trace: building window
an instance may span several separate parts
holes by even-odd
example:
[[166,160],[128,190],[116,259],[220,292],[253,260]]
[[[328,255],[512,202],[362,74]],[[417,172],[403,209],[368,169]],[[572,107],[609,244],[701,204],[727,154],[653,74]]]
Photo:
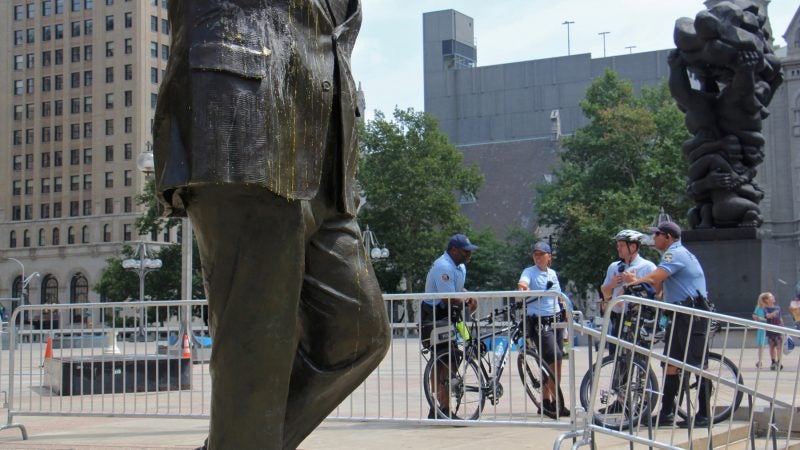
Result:
[[91,61],[93,58],[93,49],[92,45],[85,45],[84,48],[84,61]]
[[112,67],[107,67],[105,70],[105,79],[106,83],[113,83],[114,79],[114,68]]
[[34,43],[35,41],[35,31],[33,28],[29,28],[27,29],[26,30],[26,43]]
[[75,232],[74,227],[70,226],[68,229],[67,243],[68,245],[75,244]]
[[105,105],[106,109],[113,109],[114,105],[114,94],[112,93],[107,93],[105,97]]
[[[54,76],[54,80],[55,88],[56,91],[59,91],[63,89],[63,75],[59,74]],[[56,102],[60,103],[62,101],[58,100]]]
[[88,298],[89,288],[88,281],[84,275],[79,272],[72,277],[70,291],[70,303],[88,303]]
[[60,232],[59,228],[56,227],[52,229],[52,235],[51,244],[55,246],[60,245]]
[[93,8],[93,0],[85,0],[84,5],[85,9],[90,10]]
[[62,192],[63,186],[62,188],[63,181],[62,183],[63,178],[59,176],[53,178],[53,192],[56,193]]
[[108,188],[113,188],[114,183],[113,178],[113,172],[105,172],[105,187]]
[[80,36],[81,32],[81,25],[80,21],[74,21],[76,22],[71,22],[71,37],[76,37]]
[[28,179],[26,180],[25,181],[25,195],[32,195],[33,193],[33,181],[32,179]]
[[41,153],[41,167],[44,168],[50,167],[51,162],[50,153],[48,152],[43,152],[45,153]]
[[25,157],[25,170],[29,170],[33,169],[34,161],[34,155],[32,154],[26,154]]
[[113,57],[114,53],[114,43],[113,41],[109,41],[105,43],[105,51],[106,57]]
[[155,109],[157,105],[158,94],[154,93],[151,93],[150,99],[151,109]]
[[105,147],[105,161],[108,162],[113,162],[114,158],[114,149],[113,145],[109,145]]
[[130,241],[132,238],[132,228],[131,224],[124,224],[123,227],[123,240],[126,241]]
[[21,145],[22,143],[22,131],[20,130],[13,130],[12,137],[12,141],[13,145]]
[[113,214],[113,198],[105,198],[104,205],[104,213],[107,214]]
[[92,213],[92,204],[91,200],[84,200],[83,203],[83,215],[86,216],[90,216]]
[[16,231],[12,230],[9,235],[9,247],[12,248],[16,248],[17,244]]
[[91,174],[84,174],[83,177],[83,189],[86,190],[91,190],[92,186],[92,178]]
[[93,23],[92,19],[88,19],[84,21],[84,34],[88,36],[93,34]]
[[63,151],[58,150],[54,152],[53,163],[54,167],[61,167],[63,163],[62,152]]
[[23,231],[23,247],[28,248],[26,247],[30,247],[30,240],[29,229],[28,231],[27,229]]
[[55,24],[54,29],[54,33],[56,41],[57,40],[63,39],[64,31],[64,24]]
[[33,220],[33,205],[29,204],[25,205],[24,206],[24,220]]
[[158,32],[158,17],[154,16],[151,16],[151,21],[150,19],[151,25],[151,31],[154,32]]
[[[42,287],[41,304],[54,304],[58,303],[58,283],[55,277],[51,275],[46,275],[42,283]],[[47,326],[51,329],[55,327],[51,324]]]
[[124,173],[124,186],[132,186],[132,171],[130,170],[125,170]]
[[50,127],[42,127],[41,132],[41,142],[43,143],[50,142],[51,138],[50,129]]
[[50,178],[42,178],[40,184],[41,193],[45,194],[50,193]]
[[87,71],[84,71],[84,86],[91,86],[93,81],[93,74],[91,70]]
[[54,202],[53,205],[53,218],[60,218],[61,216],[62,209],[61,208],[61,202]]
[[43,26],[42,29],[42,41],[50,41],[52,38],[52,26],[47,25],[49,26]]
[[92,96],[87,96],[85,97],[84,98],[84,104],[83,109],[85,113],[91,113],[93,109],[93,100]]
[[15,30],[14,33],[14,45],[20,45],[24,43],[25,39],[23,30]]
[[71,73],[71,88],[76,88],[80,87],[80,72],[75,72]]
[[132,65],[128,64],[124,66],[124,76],[125,80],[132,80],[133,78],[133,74]]
[[125,117],[124,120],[124,132],[127,134],[132,133],[132,117]]
[[92,122],[86,122],[82,125],[84,125],[84,138],[91,138],[92,136]]
[[126,12],[124,15],[124,24],[125,28],[132,28],[132,13],[130,12]]
[[18,205],[13,205],[12,208],[12,221],[20,221],[21,219],[21,207]]
[[45,230],[40,228],[38,231],[38,236],[37,245],[41,247],[46,245]]
[[168,45],[162,44],[161,47],[161,56],[163,60],[167,60],[169,59],[170,49]]
[[114,123],[113,119],[109,119],[105,120],[105,136],[109,136],[113,135],[114,131]]
[[48,101],[44,102],[42,102],[41,115],[41,117],[49,117],[51,114],[51,103]]
[[169,35],[170,33],[170,25],[168,20],[166,19],[161,19],[161,30],[163,34]]
[[24,9],[23,5],[15,5],[14,8],[14,20],[16,21],[20,21],[24,19]]
[[33,19],[35,16],[35,4],[33,3],[28,3],[26,6],[27,13],[26,16],[29,19]]
[[[33,144],[34,142],[34,133],[32,128],[30,129],[26,129],[26,134],[25,143],[28,144]],[[25,167],[28,168],[30,167]]]
[[111,242],[112,237],[111,232],[111,225],[106,223],[103,227],[103,242]]
[[132,158],[132,144],[130,143],[125,143],[124,146],[124,159],[127,160],[131,160]]
[[22,80],[14,80],[14,87],[13,91],[14,95],[23,95],[24,93],[24,81]]
[[79,214],[79,202],[75,200],[74,201],[70,201],[70,217],[77,217]]
[[12,194],[13,196],[17,196],[21,195],[21,180],[14,180],[12,183]]
[[22,119],[23,115],[23,105],[14,105],[13,108],[13,119],[17,121]]
[[70,178],[70,190],[73,191],[78,191],[80,187],[79,180],[79,176],[77,175],[71,175]]
[[84,225],[81,230],[81,242],[85,244],[85,243],[89,243],[90,238],[88,226]]
[[50,205],[49,203],[45,203],[40,205],[40,218],[43,219],[48,219],[50,216]]
[[128,196],[125,196],[123,200],[124,207],[123,212],[128,213],[132,212],[132,197]]
[[90,148],[84,148],[83,151],[83,163],[86,165],[91,165],[92,161],[92,149]]
[[134,51],[133,50],[132,38],[126,38],[124,41],[124,48],[125,54],[130,54]]
[[56,15],[63,14],[64,10],[64,0],[55,0],[55,11]]
[[113,31],[114,29],[114,17],[113,15],[109,15],[105,17],[106,31]]
[[42,92],[49,92],[51,89],[51,77],[49,76],[44,76],[46,77],[42,77],[42,84],[41,88]]
[[80,124],[71,124],[70,127],[70,135],[72,140],[75,140],[80,138]]
[[74,12],[80,11],[81,7],[81,1],[79,0],[71,0],[71,11]]
[[151,73],[151,83],[156,84],[158,83],[158,73],[159,73],[157,68],[152,67],[151,70],[150,75]]

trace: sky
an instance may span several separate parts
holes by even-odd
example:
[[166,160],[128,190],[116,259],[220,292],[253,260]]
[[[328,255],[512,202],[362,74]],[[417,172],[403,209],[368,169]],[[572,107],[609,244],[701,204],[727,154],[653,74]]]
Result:
[[[591,53],[594,58],[603,57],[603,36],[597,33],[605,32],[606,56],[674,48],[672,39],[675,20],[681,17],[692,17],[705,8],[702,0],[362,0],[363,23],[352,57],[353,71],[356,82],[360,82],[366,98],[368,120],[373,118],[374,110],[380,110],[390,117],[395,106],[423,111],[422,36],[422,15],[426,12],[454,9],[473,18],[479,66],[484,66],[567,55],[567,26],[562,23],[570,20],[569,35],[571,54]],[[776,45],[786,46],[783,36],[800,3],[796,0],[772,0],[768,9]]]

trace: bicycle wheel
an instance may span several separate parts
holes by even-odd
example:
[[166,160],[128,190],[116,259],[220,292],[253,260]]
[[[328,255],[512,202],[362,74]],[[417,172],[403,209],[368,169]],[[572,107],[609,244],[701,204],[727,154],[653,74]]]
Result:
[[[648,419],[657,400],[658,386],[656,375],[645,361],[638,358],[606,356],[602,361],[598,381],[599,385],[592,415],[594,423],[603,427],[616,430],[626,430],[632,425],[636,426]],[[590,404],[594,367],[585,374],[580,387],[579,395],[582,406],[588,410]]]
[[[555,377],[550,367],[540,357],[535,351],[529,348],[524,353],[520,352],[518,356],[517,363],[518,373],[528,396],[537,408],[540,414],[542,411],[542,387],[550,380],[555,380]],[[559,385],[557,395],[557,400],[563,409],[565,407],[563,394]]]
[[[727,420],[740,405],[743,398],[743,392],[732,385],[744,386],[743,378],[737,366],[729,359],[717,353],[709,352],[708,357],[708,367],[706,371],[712,374],[710,405],[713,412],[713,423],[718,423]],[[689,387],[689,396],[693,413],[697,412],[698,390],[698,377],[693,375]],[[681,395],[679,399],[677,414],[684,419],[688,418],[685,401]],[[716,380],[724,380],[727,382],[720,382]]]
[[[478,366],[473,360],[463,357],[463,352],[455,348],[449,351],[436,352],[427,363],[424,371],[423,380],[425,396],[431,408],[435,408],[437,418],[474,420],[478,418],[484,405],[485,400],[482,379]],[[438,401],[439,397],[447,399],[446,403]],[[432,380],[436,383],[433,387]],[[440,378],[444,375],[444,380]]]

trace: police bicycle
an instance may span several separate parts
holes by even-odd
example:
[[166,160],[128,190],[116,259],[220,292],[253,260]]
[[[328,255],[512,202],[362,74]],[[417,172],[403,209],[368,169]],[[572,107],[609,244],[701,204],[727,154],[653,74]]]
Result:
[[[434,329],[431,334],[431,346],[422,350],[423,354],[428,360],[423,375],[424,392],[429,405],[434,408],[438,418],[477,420],[487,400],[493,405],[497,405],[503,395],[502,375],[509,357],[512,343],[522,344],[517,359],[518,372],[526,393],[537,408],[539,413],[543,413],[542,400],[542,389],[549,384],[557,387],[556,400],[558,405],[564,406],[564,396],[551,369],[541,357],[534,339],[525,339],[524,311],[520,320],[516,317],[524,303],[515,303],[496,309],[489,316],[473,321],[469,326],[461,319],[460,314],[455,314],[450,325]],[[498,317],[507,319],[509,324],[488,332],[480,333],[483,327],[490,328]],[[436,392],[431,389],[435,386],[447,392],[449,408],[441,405]],[[446,367],[447,379],[439,380],[442,367]],[[554,411],[543,410],[545,414],[551,417],[557,416]]]
[[[600,369],[598,395],[592,417],[595,424],[611,429],[622,430],[642,424],[647,424],[659,397],[660,392],[656,375],[643,351],[647,351],[654,344],[667,341],[670,321],[664,314],[656,318],[657,309],[649,306],[637,305],[625,309],[621,322],[621,329],[617,335],[621,341],[617,346],[617,354],[604,357]],[[735,388],[744,384],[743,378],[738,368],[731,360],[716,352],[708,352],[705,371],[712,374],[710,400],[713,411],[713,424],[727,420],[740,405],[743,398],[743,392]],[[701,384],[699,375],[692,375],[686,385],[679,393],[676,414],[684,420],[690,419],[686,407],[687,398],[693,412],[698,412],[698,389]],[[581,405],[588,410],[595,368],[592,364],[581,382],[579,394]],[[709,327],[709,343],[720,328],[720,322],[712,321]],[[629,347],[630,342],[639,347],[635,350]],[[642,291],[633,291],[633,295],[639,295]]]

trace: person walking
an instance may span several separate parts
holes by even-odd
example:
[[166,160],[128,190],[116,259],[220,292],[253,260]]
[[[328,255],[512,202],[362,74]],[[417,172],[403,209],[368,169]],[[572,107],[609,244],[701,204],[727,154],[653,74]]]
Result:
[[[425,293],[450,293],[466,291],[465,287],[466,275],[466,264],[471,261],[473,251],[477,250],[478,246],[471,243],[465,234],[455,234],[450,238],[446,251],[434,261],[426,276]],[[466,305],[471,312],[477,308],[477,299],[443,298],[439,297],[423,300],[421,304],[421,327],[420,334],[422,347],[431,348],[430,337],[432,330],[440,326],[452,327],[451,318],[455,314],[461,314],[463,305]],[[431,390],[435,392],[439,407],[445,417],[449,419],[449,395],[445,381],[449,379],[449,367],[445,364],[439,364],[436,369],[436,376],[431,378]],[[434,355],[438,352],[447,352],[450,344],[446,342],[432,348]],[[443,418],[436,414],[435,409],[432,404],[427,419]]]
[[[681,243],[681,228],[674,222],[666,221],[649,229],[653,234],[654,245],[662,254],[662,258],[655,271],[640,277],[630,273],[622,274],[627,285],[649,283],[658,291],[663,290],[663,300],[669,303],[701,309],[708,309],[706,280],[700,261]],[[707,352],[706,337],[708,324],[706,320],[695,320],[691,314],[677,313],[673,314],[670,336],[665,346],[665,355],[671,358],[696,367],[704,367]],[[675,422],[676,397],[680,388],[689,382],[688,375],[682,382],[679,367],[667,363],[660,413],[655,420],[656,426],[672,426]],[[707,426],[709,422],[710,381],[703,378],[699,393],[699,406],[692,424],[697,427]],[[692,426],[691,418],[679,426]]]
[[[758,296],[757,303],[752,315],[753,320],[759,322],[767,322],[766,313],[766,306],[765,299],[771,294],[767,293],[763,293]],[[763,364],[763,348],[767,345],[766,332],[764,329],[758,329],[756,333],[756,345],[758,349],[758,360],[756,364],[756,368],[762,368]]]
[[[783,334],[771,331],[767,331],[766,336],[769,346],[771,361],[770,370],[774,370],[784,369],[781,363],[783,340]],[[764,308],[766,323],[778,326],[783,326],[781,307],[777,304],[773,294],[765,291],[759,298],[764,295]]]
[[[570,412],[564,403],[564,399],[558,396],[564,352],[564,329],[553,326],[562,319],[564,313],[556,296],[537,296],[525,298],[526,308],[526,330],[527,338],[535,341],[543,359],[555,375],[556,380],[548,379],[542,391],[542,412],[549,417],[556,419],[560,416],[569,416]],[[534,265],[524,269],[518,282],[518,290],[549,290],[560,291],[561,289],[557,274],[550,266],[552,262],[552,249],[548,243],[541,241],[535,244],[532,249],[532,257]]]

